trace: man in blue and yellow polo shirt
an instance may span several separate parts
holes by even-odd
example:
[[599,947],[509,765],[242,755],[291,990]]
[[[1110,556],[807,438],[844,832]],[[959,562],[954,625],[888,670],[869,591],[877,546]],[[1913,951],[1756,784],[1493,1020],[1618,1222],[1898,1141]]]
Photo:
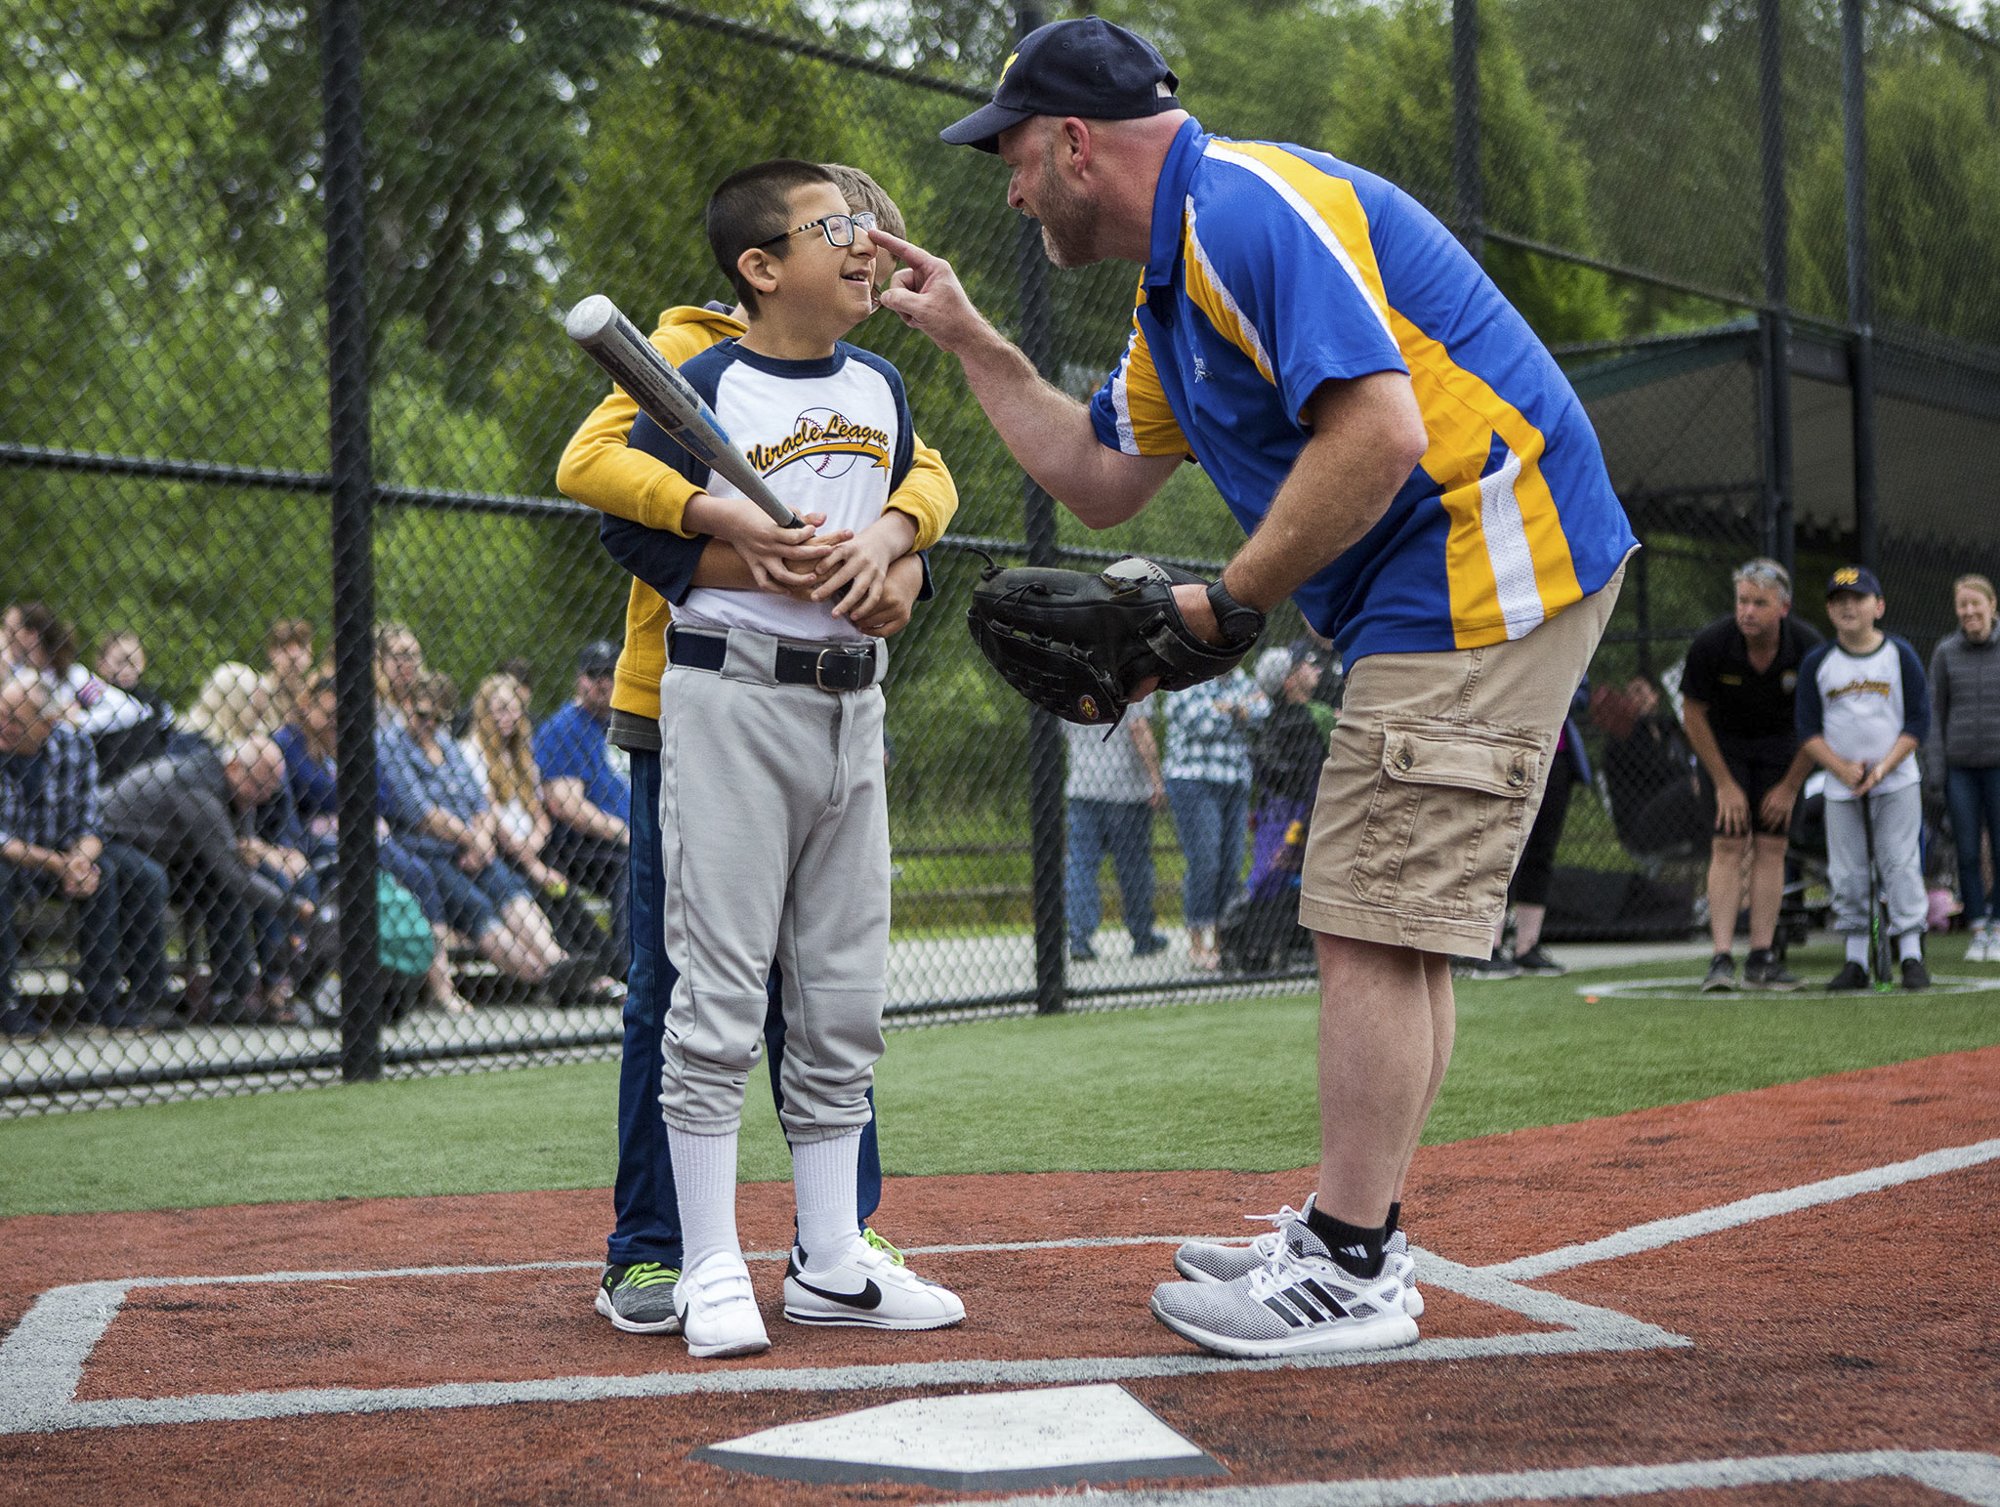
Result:
[[1413,1343],[1422,1306],[1400,1221],[1402,1183],[1450,1056],[1455,1017],[1449,957],[1487,953],[1568,705],[1612,609],[1633,539],[1580,402],[1535,334],[1440,223],[1391,183],[1308,148],[1211,137],[1178,105],[1175,76],[1150,43],[1095,17],[1043,26],[1020,41],[987,105],[941,133],[945,141],[997,153],[1009,169],[1008,204],[1040,221],[1046,253],[1058,267],[1122,258],[1144,267],[1122,360],[1087,406],[1058,391],[976,311],[945,262],[889,235],[876,238],[907,264],[881,302],[960,360],[973,393],[1021,465],[1089,526],[1109,527],[1138,513],[1184,460],[1202,465],[1249,536],[1214,589],[1176,588],[1189,624],[1222,640],[1221,620],[1294,596],[1314,630],[1333,638],[1350,674],[1321,779],[1303,879],[1301,921],[1317,934],[1322,1164],[1314,1197],[1252,1246],[1188,1245],[1175,1258],[1187,1282],[1161,1285],[1151,1307],[1167,1326],[1215,1352],[1249,1357]]

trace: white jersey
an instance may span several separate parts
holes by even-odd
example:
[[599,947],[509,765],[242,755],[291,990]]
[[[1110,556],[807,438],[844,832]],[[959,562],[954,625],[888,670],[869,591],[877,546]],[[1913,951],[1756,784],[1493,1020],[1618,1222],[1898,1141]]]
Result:
[[[908,468],[913,447],[909,413],[900,377],[887,361],[842,342],[828,359],[786,362],[742,349],[739,341],[727,341],[691,359],[682,371],[713,407],[726,432],[778,496],[798,514],[825,514],[821,532],[860,531],[880,518],[889,495]],[[773,593],[696,586],[674,607],[675,622],[688,628],[741,628],[806,640],[865,641],[865,635],[848,620],[832,617],[833,601],[807,602]],[[743,493],[725,478],[693,463],[705,490],[715,497],[741,497]]]
[[[1884,635],[1882,643],[1865,655],[1852,654],[1833,639],[1810,651],[1800,666],[1796,721],[1800,739],[1823,736],[1828,747],[1843,757],[1871,765],[1885,758],[1906,731],[1921,744],[1928,732],[1930,712],[1926,677],[1912,646],[1896,635]],[[1887,792],[1915,784],[1921,779],[1917,755],[1911,754],[1875,788]],[[1826,781],[1825,796],[1830,801],[1853,800],[1853,792],[1837,778]]]

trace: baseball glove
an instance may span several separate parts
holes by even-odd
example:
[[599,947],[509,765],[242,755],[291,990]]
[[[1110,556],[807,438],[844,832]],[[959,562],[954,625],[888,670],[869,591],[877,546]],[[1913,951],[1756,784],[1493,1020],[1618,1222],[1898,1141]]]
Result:
[[1184,623],[1171,594],[1175,584],[1206,584],[1200,576],[1133,556],[1098,573],[1041,567],[986,568],[974,589],[966,620],[973,639],[1003,679],[1030,702],[1076,724],[1099,725],[1119,722],[1139,682],[1155,677],[1162,689],[1178,690],[1227,673],[1255,645],[1257,635],[1220,647],[1197,637]]

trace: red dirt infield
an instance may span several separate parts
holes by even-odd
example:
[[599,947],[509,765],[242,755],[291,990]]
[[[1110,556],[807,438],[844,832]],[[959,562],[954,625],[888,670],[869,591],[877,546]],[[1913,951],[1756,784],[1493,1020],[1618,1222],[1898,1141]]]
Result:
[[[962,1294],[971,1317],[957,1330],[910,1336],[795,1328],[777,1315],[778,1264],[752,1262],[774,1348],[751,1361],[694,1363],[678,1339],[619,1335],[590,1310],[596,1267],[581,1265],[600,1251],[609,1202],[604,1191],[369,1201],[8,1220],[0,1225],[0,1322],[16,1372],[1,1385],[0,1501],[86,1507],[129,1502],[931,1502],[968,1494],[893,1483],[803,1486],[690,1461],[691,1451],[751,1432],[915,1396],[1071,1380],[1097,1362],[1161,1419],[1227,1467],[1228,1476],[1145,1484],[1188,1490],[1881,1451],[1994,1451],[2000,1435],[2000,1157],[1914,1170],[1891,1185],[1758,1208],[1734,1227],[1633,1239],[1513,1280],[1678,1339],[1655,1348],[1506,1349],[1571,1334],[1566,1325],[1428,1281],[1423,1345],[1386,1365],[1174,1368],[1199,1353],[1150,1319],[1145,1298],[1171,1272],[1172,1237],[1244,1231],[1237,1217],[1302,1199],[1309,1174],[1006,1175],[892,1179],[877,1222],[907,1249],[952,1246],[912,1260]],[[1406,1203],[1413,1240],[1458,1267],[1488,1268],[1726,1205],[2000,1138],[2000,1047],[1599,1120],[1424,1149]],[[6,1412],[52,1361],[16,1328],[45,1292],[87,1282],[132,1283],[40,1423]],[[1646,1500],[1714,1504],[1935,1503],[1968,1499],[1895,1476],[1672,1490]],[[745,1247],[772,1252],[789,1238],[789,1187],[770,1183],[742,1190]],[[162,1422],[81,1427],[124,1399],[148,1399]],[[449,1389],[351,1411],[338,1389]],[[601,1382],[664,1374],[701,1390],[638,1396]],[[529,1401],[478,1396],[480,1384],[573,1382]],[[266,1417],[216,1417],[211,1403],[261,1393]],[[949,1381],[867,1373],[865,1367],[955,1365]],[[368,1272],[443,1266],[517,1269],[375,1277]],[[282,1273],[309,1274],[292,1281],[149,1283]],[[1027,1249],[993,1247],[1115,1238],[1131,1243]],[[291,1410],[293,1392],[323,1410]]]

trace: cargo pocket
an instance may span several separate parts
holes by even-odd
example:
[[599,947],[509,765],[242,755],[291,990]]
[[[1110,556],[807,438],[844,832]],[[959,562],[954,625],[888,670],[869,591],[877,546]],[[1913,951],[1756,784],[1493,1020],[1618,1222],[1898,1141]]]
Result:
[[1546,755],[1543,740],[1531,733],[1486,725],[1427,720],[1386,721],[1379,736],[1380,769],[1351,878],[1356,897],[1371,906],[1391,906],[1413,916],[1459,919],[1485,918],[1501,903],[1524,839],[1529,798],[1542,788]]

